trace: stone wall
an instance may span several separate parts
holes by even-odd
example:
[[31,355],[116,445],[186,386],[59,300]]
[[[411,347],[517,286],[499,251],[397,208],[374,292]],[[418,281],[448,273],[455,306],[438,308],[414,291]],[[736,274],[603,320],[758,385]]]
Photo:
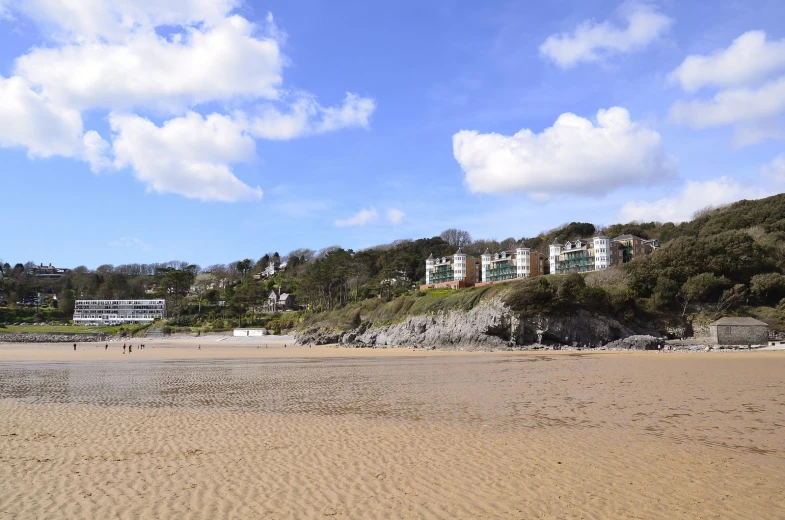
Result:
[[748,345],[765,344],[769,339],[768,326],[738,325],[713,325],[711,328],[711,337],[716,340],[718,345]]
[[78,343],[87,342],[106,341],[109,335],[100,333],[94,334],[80,334],[58,333],[0,333],[0,343],[57,343],[61,342],[68,343]]

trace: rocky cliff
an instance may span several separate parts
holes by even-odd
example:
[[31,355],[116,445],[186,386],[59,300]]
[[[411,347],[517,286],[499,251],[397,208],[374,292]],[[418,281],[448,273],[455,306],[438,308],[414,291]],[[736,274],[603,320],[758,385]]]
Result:
[[357,329],[343,332],[317,327],[312,327],[295,335],[299,344],[326,344],[339,343],[358,346],[418,346],[462,350],[484,350],[524,346],[530,344],[543,344],[597,347],[638,334],[658,334],[648,330],[636,330],[612,318],[582,310],[578,310],[571,313],[545,316],[521,317],[498,300],[480,304],[466,312],[454,310],[428,315],[408,316],[404,322],[382,326],[374,326],[364,321]]

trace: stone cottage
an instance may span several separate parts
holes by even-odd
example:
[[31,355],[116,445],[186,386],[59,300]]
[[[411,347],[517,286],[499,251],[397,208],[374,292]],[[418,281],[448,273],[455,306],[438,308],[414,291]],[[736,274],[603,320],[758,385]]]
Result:
[[768,340],[768,325],[764,322],[748,317],[726,317],[709,324],[710,334],[717,345],[764,345]]

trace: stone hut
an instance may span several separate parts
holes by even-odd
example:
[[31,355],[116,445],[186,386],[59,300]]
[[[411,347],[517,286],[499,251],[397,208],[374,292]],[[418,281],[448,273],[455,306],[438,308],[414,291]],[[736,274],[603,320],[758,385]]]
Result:
[[759,345],[766,344],[768,340],[768,325],[764,322],[748,317],[726,317],[709,324],[710,334],[717,345],[751,345],[755,344]]

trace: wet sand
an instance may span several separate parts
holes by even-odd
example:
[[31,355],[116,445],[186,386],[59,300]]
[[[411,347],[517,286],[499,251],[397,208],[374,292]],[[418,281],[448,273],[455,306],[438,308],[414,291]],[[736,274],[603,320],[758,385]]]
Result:
[[86,344],[75,353],[69,345],[0,345],[0,518],[561,518],[722,518],[785,519],[785,352],[689,353],[586,353],[582,352],[448,353],[399,349],[261,348],[251,345],[159,344],[127,355]]

